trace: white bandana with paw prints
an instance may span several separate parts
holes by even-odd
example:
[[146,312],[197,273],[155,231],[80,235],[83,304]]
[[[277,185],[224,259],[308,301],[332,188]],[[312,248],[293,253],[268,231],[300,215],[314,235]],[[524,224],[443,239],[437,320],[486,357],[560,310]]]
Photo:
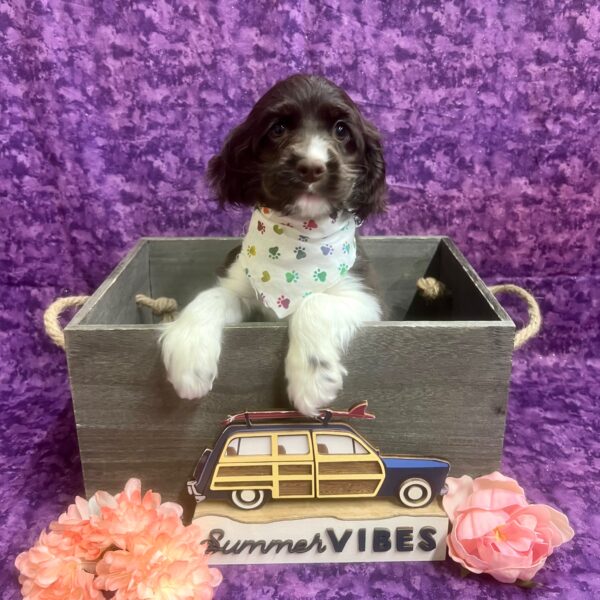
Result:
[[311,294],[325,291],[346,276],[356,259],[355,220],[352,214],[345,212],[334,218],[328,216],[316,219],[301,220],[288,217],[265,207],[261,207],[254,210],[242,247],[239,260],[259,299],[263,304],[274,311],[280,319],[293,313],[304,298]]

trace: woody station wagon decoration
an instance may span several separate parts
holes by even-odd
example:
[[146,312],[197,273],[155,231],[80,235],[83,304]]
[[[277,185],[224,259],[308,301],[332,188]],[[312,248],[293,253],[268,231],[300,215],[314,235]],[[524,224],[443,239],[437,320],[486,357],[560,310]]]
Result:
[[440,494],[450,466],[446,461],[429,458],[384,456],[348,424],[331,421],[335,418],[371,419],[375,417],[367,412],[367,402],[363,402],[346,411],[322,410],[320,417],[313,422],[289,422],[294,419],[306,419],[305,415],[292,411],[268,411],[238,414],[229,418],[213,449],[205,450],[195,470],[193,479],[188,482],[188,489],[198,502],[208,499],[230,499],[235,506],[241,509],[257,509],[268,499],[349,498],[389,497],[398,499],[402,505],[411,508],[424,507]]
[[435,458],[383,455],[361,434],[342,419],[375,419],[367,410],[367,402],[362,402],[345,411],[324,409],[314,421],[295,411],[261,411],[240,413],[229,417],[213,448],[204,451],[187,485],[189,493],[198,501],[195,515],[207,533],[206,544],[213,564],[316,562],[364,562],[444,559],[448,522],[439,501],[449,469],[449,462]]

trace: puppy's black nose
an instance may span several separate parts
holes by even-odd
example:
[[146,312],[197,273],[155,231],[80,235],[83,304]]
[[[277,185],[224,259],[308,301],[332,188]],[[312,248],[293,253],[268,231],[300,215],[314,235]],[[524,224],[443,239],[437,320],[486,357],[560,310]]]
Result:
[[317,181],[322,178],[325,173],[326,169],[325,163],[319,160],[304,158],[297,163],[297,170],[301,177],[305,182],[310,183]]

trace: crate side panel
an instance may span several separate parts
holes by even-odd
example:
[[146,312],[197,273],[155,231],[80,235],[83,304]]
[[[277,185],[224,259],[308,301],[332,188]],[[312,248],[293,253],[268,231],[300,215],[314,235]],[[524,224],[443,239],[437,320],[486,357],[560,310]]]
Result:
[[135,301],[136,293],[151,295],[149,272],[149,249],[147,244],[140,244],[111,274],[99,288],[92,307],[79,322],[84,325],[101,324],[111,325],[128,324],[152,324],[152,315],[150,310],[138,308]]
[[439,238],[367,238],[361,238],[361,243],[376,274],[376,289],[380,290],[386,306],[389,320],[403,320],[416,294],[416,281],[425,274],[436,252],[439,242]]
[[452,318],[460,320],[500,320],[499,316],[477,286],[485,286],[478,276],[468,263],[462,254],[453,252],[454,244],[443,241],[440,245],[440,278],[452,292]]
[[197,239],[149,239],[150,251],[149,257],[151,286],[154,297],[164,296],[175,298],[181,306],[185,306],[194,298],[196,294],[215,285],[217,281],[217,272],[223,265],[229,252],[242,242],[239,238],[201,238]]

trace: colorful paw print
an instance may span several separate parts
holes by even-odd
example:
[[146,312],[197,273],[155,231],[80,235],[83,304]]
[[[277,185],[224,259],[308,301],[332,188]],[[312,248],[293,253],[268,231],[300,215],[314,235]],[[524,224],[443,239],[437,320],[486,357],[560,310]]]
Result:
[[261,281],[266,283],[266,282],[270,281],[271,277],[268,271],[263,271],[261,278]]
[[349,268],[347,264],[343,263],[342,263],[338,265],[338,269],[339,273],[342,277],[347,275]]
[[282,295],[278,297],[277,302],[277,306],[281,308],[288,309],[290,304],[290,299],[286,297]]
[[284,232],[284,231],[283,227],[277,224],[276,223],[273,227],[274,232],[278,235],[282,235]]
[[268,249],[269,254],[269,258],[273,259],[274,260],[278,260],[281,256],[281,254],[278,246],[275,246]]
[[327,272],[320,269],[316,269],[313,273],[313,279],[316,281],[324,283],[326,280],[327,276]]
[[244,271],[247,277],[251,277],[250,273],[248,268],[246,268],[248,267],[244,268]]
[[318,229],[318,224],[312,219],[308,220],[303,223],[303,227],[308,230]]
[[308,242],[309,238],[308,236],[300,235],[299,234],[298,239],[301,242]]
[[257,256],[256,255],[256,247],[253,245],[247,247],[247,253],[249,257]]
[[303,293],[302,297],[305,298],[311,295],[312,295],[313,292],[311,291],[307,291]]
[[286,272],[285,275],[286,281],[289,283],[293,283],[298,282],[299,278],[299,273],[295,271],[290,271],[292,272]]
[[343,253],[345,254],[349,254],[350,252],[350,244],[346,242],[346,243],[343,244],[342,249]]
[[320,247],[321,252],[324,256],[328,256],[333,254],[334,250],[333,248],[334,247],[329,244],[325,244]]
[[306,253],[306,248],[303,246],[298,246],[294,248],[294,252],[297,259],[300,260],[306,258],[307,254]]
[[259,220],[257,224],[257,228],[261,235],[265,233],[266,229],[266,228],[265,224],[261,221]]

